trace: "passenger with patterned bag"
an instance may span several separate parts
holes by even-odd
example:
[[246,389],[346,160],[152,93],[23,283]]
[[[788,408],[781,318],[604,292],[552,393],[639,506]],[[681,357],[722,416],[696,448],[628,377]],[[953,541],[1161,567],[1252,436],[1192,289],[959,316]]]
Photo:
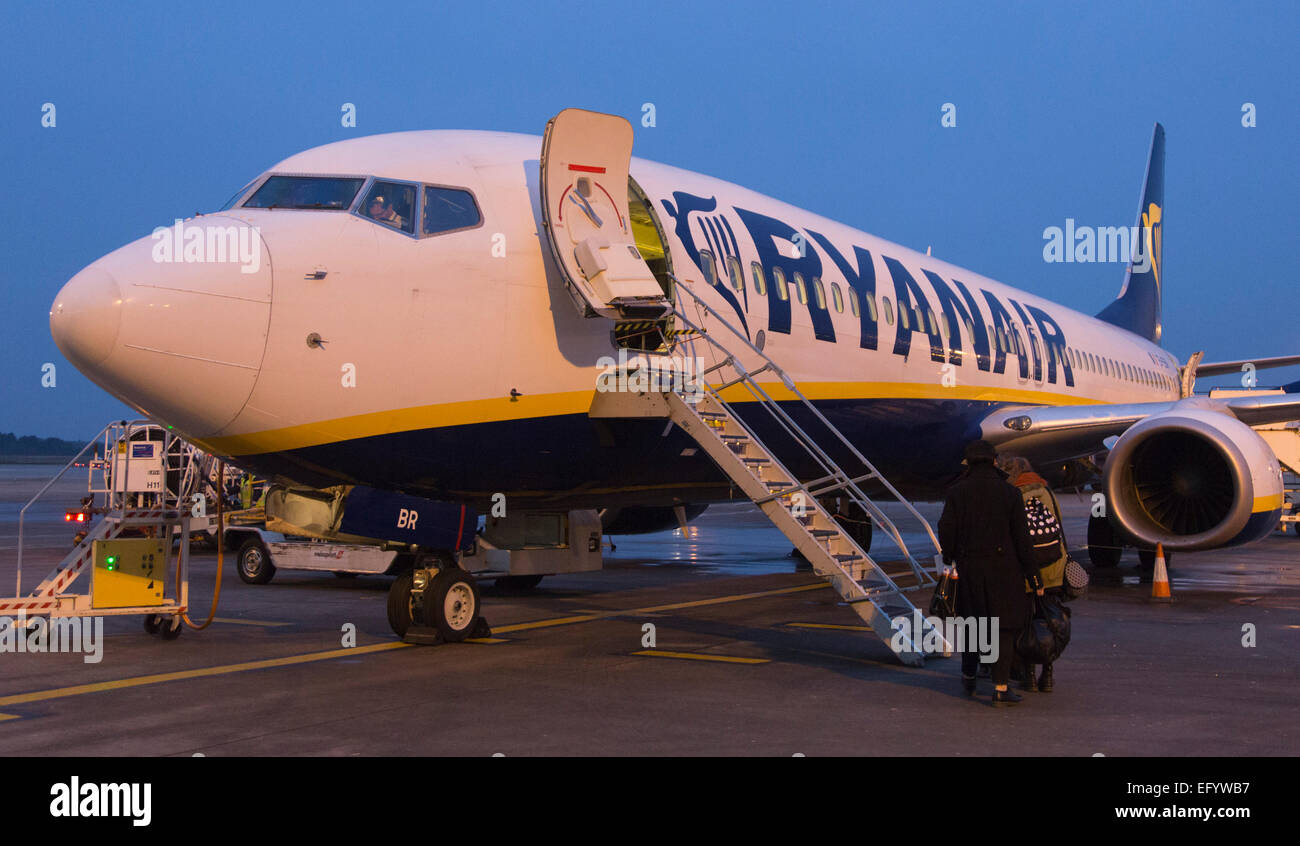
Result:
[[[1034,674],[1035,663],[1018,659],[1012,669],[1012,678],[1020,682],[1023,690],[1049,692],[1054,688],[1053,663],[1068,643],[1070,632],[1070,610],[1064,603],[1068,597],[1064,589],[1066,567],[1069,560],[1059,505],[1046,480],[1036,473],[1031,463],[1021,456],[1000,455],[997,462],[999,468],[1020,491],[1024,502],[1027,524],[1044,591],[1038,610],[1046,618],[1056,641],[1054,653],[1043,665],[1041,674],[1036,680]],[[1026,592],[1033,589],[1026,583]]]

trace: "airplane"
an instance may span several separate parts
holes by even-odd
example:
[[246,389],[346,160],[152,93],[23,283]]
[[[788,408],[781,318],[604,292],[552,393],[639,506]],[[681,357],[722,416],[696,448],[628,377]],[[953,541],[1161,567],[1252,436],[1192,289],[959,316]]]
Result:
[[[514,510],[598,509],[627,518],[622,530],[661,530],[710,503],[745,495],[769,508],[773,499],[724,468],[728,454],[707,448],[708,430],[745,418],[731,445],[752,467],[781,458],[796,486],[818,474],[818,462],[777,450],[744,452],[741,441],[783,441],[782,426],[823,421],[844,437],[825,446],[827,461],[860,453],[873,472],[860,474],[863,492],[889,490],[902,499],[936,500],[960,474],[964,445],[979,437],[1031,460],[1057,487],[1096,482],[1105,501],[1088,526],[1095,564],[1114,565],[1121,543],[1177,551],[1247,544],[1273,531],[1284,503],[1279,460],[1251,427],[1300,418],[1300,393],[1271,392],[1218,400],[1192,395],[1196,375],[1236,372],[1249,362],[1179,363],[1161,344],[1164,128],[1155,124],[1127,272],[1119,295],[1094,317],[725,181],[632,156],[633,127],[621,117],[567,108],[548,123],[544,137],[484,131],[412,131],[343,140],[291,155],[251,181],[219,211],[173,223],[103,256],[70,279],[54,299],[49,326],[60,351],[95,384],[210,452],[301,490],[350,486],[486,511],[501,493]],[[673,413],[600,412],[599,380],[673,356],[713,371],[728,363],[742,376],[723,387],[733,411],[700,412],[702,431],[685,405]],[[744,379],[790,416],[759,419],[757,394],[738,395]],[[465,534],[462,523],[438,568],[451,570]],[[1300,355],[1254,361],[1258,369],[1300,363]]]

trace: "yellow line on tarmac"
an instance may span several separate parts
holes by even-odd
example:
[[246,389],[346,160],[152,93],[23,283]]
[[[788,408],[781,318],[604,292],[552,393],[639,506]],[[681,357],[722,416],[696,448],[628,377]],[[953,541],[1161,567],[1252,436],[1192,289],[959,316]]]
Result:
[[588,614],[494,627],[492,633],[497,634],[587,622],[614,617],[654,613],[666,611],[728,603],[828,588],[829,583],[816,583],[789,588],[735,595],[656,606],[598,612]]
[[831,624],[791,622],[784,625],[792,627],[814,629],[822,629],[866,632],[871,630],[869,626]]
[[752,658],[707,654],[655,650],[651,649],[630,653],[635,656],[642,656],[694,660],[729,663],[748,664],[760,664],[769,663],[771,659]]
[[491,644],[506,643],[510,641],[508,639],[491,637],[487,637],[483,638],[467,638],[464,642],[468,643],[483,644]]
[[[0,707],[175,681],[292,665],[405,648],[412,645],[402,642],[390,642],[279,658],[121,679],[0,697]],[[550,619],[493,628],[495,634],[580,623],[615,617],[721,604],[828,588],[827,582],[801,586],[656,606]],[[503,639],[475,639],[479,642],[498,642]],[[763,659],[734,659],[744,663]]]
[[122,689],[179,680],[213,676],[238,672],[299,664],[410,647],[404,642],[391,642],[358,647],[346,648],[250,662],[143,676],[73,686],[0,697],[0,707],[111,690]]
[[2,721],[14,719],[18,719],[20,715],[4,714],[0,714],[0,721]]
[[277,622],[261,621],[233,618],[214,618],[214,622],[219,623],[269,627],[276,627],[294,625],[290,622]]

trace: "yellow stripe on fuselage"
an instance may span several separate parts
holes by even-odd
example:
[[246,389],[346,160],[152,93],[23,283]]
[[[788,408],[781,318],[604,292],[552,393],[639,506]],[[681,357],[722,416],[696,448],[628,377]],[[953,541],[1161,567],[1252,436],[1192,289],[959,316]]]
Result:
[[[596,391],[589,390],[454,402],[362,414],[260,432],[194,440],[201,448],[217,454],[236,456],[278,452],[400,432],[586,413]],[[939,399],[1046,405],[1087,405],[1102,402],[1096,399],[1046,391],[977,386],[945,387],[939,384],[876,382],[809,382],[797,386],[811,400],[900,399]],[[774,400],[794,400],[798,398],[780,382],[760,383]],[[754,402],[746,387],[738,384],[721,392],[727,402]]]

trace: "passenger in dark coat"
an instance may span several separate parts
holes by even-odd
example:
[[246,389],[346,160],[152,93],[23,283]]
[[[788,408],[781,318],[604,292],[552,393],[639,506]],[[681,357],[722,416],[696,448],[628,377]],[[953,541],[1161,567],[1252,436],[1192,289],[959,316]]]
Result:
[[[998,656],[992,672],[995,687],[994,704],[1019,702],[1021,697],[1007,689],[1016,636],[1026,624],[1032,609],[1023,585],[1026,580],[1040,593],[1042,585],[1030,540],[1020,491],[994,466],[995,450],[987,441],[975,441],[966,448],[967,473],[950,490],[937,528],[945,563],[957,567],[956,613],[961,617],[998,618]],[[969,646],[962,656],[963,687],[972,696],[980,654]]]

